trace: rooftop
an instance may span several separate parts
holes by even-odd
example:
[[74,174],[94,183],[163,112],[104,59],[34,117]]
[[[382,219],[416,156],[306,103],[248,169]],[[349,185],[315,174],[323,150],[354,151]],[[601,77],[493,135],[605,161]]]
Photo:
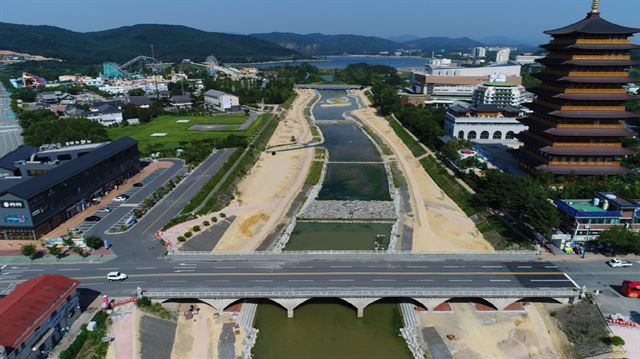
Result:
[[578,33],[581,34],[608,35],[606,34],[632,34],[640,32],[640,29],[621,26],[610,22],[600,17],[600,13],[592,11],[588,14],[586,18],[571,25],[553,30],[545,31],[546,34],[554,36],[559,35],[566,35]]
[[44,320],[48,319],[49,315],[64,302],[67,297],[74,292],[79,285],[79,281],[60,275],[42,275],[18,284],[10,294],[0,300],[0,344],[8,348],[17,348]]

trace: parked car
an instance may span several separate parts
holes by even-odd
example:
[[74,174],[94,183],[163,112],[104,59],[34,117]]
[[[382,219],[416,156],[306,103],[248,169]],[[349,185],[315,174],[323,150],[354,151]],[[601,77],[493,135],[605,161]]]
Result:
[[141,182],[137,182],[133,184],[133,187],[142,187],[145,185]]
[[114,202],[124,202],[129,199],[130,196],[128,195],[125,194],[118,196],[113,199]]
[[640,281],[623,280],[622,284],[620,287],[620,293],[627,297],[636,298],[640,298]]
[[613,268],[624,267],[631,267],[632,265],[632,263],[628,261],[624,260],[620,260],[619,258],[614,258],[608,261],[607,260],[607,264]]
[[127,274],[119,272],[109,272],[107,275],[107,280],[111,282],[112,281],[122,281],[127,279],[128,278]]
[[85,221],[90,222],[97,222],[101,220],[102,218],[98,216],[97,216],[93,215],[95,216],[90,216],[85,218]]
[[102,208],[97,211],[100,213],[110,213],[112,211],[111,208],[105,207],[106,208]]

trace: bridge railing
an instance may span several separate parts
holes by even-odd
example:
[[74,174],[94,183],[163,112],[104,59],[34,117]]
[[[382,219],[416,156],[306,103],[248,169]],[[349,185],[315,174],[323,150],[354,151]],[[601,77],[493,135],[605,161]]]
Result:
[[253,289],[244,291],[235,289],[226,291],[222,290],[172,290],[150,289],[144,291],[144,296],[154,299],[187,298],[204,298],[215,299],[231,298],[235,299],[248,298],[307,298],[330,297],[379,298],[399,297],[430,298],[474,297],[491,298],[499,298],[503,297],[514,298],[540,297],[559,298],[572,298],[577,296],[578,290],[559,289],[555,290],[504,289],[483,289],[475,290],[453,289],[437,289],[433,290],[427,289],[396,289],[390,290],[368,289],[313,289],[291,290],[257,290]]
[[487,252],[479,251],[449,252],[431,252],[401,251],[396,251],[392,253],[383,250],[379,251],[371,250],[310,250],[308,251],[289,251],[283,252],[265,251],[243,252],[221,252],[199,251],[180,251],[171,253],[171,255],[176,257],[195,256],[227,257],[242,256],[262,256],[303,255],[375,255],[381,256],[414,255],[445,256],[498,256],[502,255],[519,256],[536,256],[540,252],[536,250],[511,250]]

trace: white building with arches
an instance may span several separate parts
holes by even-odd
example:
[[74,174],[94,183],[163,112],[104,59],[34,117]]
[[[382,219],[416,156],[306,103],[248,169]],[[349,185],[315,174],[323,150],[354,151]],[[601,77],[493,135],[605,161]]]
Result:
[[527,126],[524,125],[519,121],[527,115],[524,109],[511,106],[498,106],[494,104],[469,105],[467,106],[457,104],[450,107],[446,115],[445,120],[444,127],[446,134],[452,138],[469,140],[476,143],[487,144],[500,144],[511,145],[519,143],[515,135],[526,130]]

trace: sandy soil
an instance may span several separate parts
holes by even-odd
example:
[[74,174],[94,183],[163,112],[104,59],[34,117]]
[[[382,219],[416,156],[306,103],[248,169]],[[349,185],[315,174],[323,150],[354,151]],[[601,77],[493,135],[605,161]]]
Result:
[[[454,303],[454,313],[437,313],[421,312],[420,316],[423,326],[434,326],[449,348],[454,358],[475,359],[491,358],[518,359],[546,359],[565,358],[568,342],[564,334],[557,329],[543,304],[532,304],[527,307],[527,313],[491,312],[477,313],[473,305],[465,303]],[[445,337],[449,334],[455,335],[455,339],[450,341]]]
[[[381,137],[387,143],[394,153],[400,167],[404,174],[408,184],[413,216],[408,216],[408,223],[413,229],[413,251],[448,252],[470,250],[488,251],[493,250],[491,246],[477,229],[475,225],[457,205],[454,201],[449,198],[428,175],[411,152],[393,130],[385,119],[377,115],[374,108],[369,107],[352,112],[358,119]],[[364,103],[369,103],[367,98],[360,91],[355,93],[360,95]]]
[[[248,251],[255,250],[258,246],[274,229],[283,219],[292,202],[302,188],[312,162],[314,153],[311,148],[279,152],[275,155],[268,153],[262,153],[258,161],[247,176],[243,179],[238,188],[235,200],[226,208],[222,210],[227,216],[237,216],[235,221],[226,232],[214,250],[219,251]],[[304,115],[304,108],[314,99],[314,93],[309,90],[298,90],[298,96],[294,102],[291,110],[280,123],[269,142],[268,147],[292,143],[292,136],[296,143],[306,143],[312,141],[312,135]]]

